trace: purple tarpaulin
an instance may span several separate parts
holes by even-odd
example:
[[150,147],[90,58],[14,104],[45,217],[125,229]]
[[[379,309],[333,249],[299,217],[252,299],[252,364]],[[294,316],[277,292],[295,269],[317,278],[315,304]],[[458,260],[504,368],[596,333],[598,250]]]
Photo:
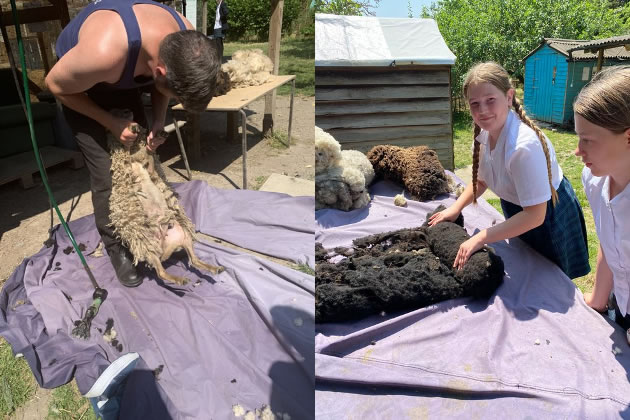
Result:
[[177,189],[183,200],[189,194],[194,193],[194,200],[189,200],[193,205],[186,209],[192,220],[198,220],[197,214],[209,214],[213,216],[202,218],[196,225],[197,231],[217,237],[239,246],[268,255],[300,263],[304,263],[314,268],[314,247],[312,241],[315,229],[313,197],[292,197],[283,193],[263,192],[248,190],[225,190],[213,188],[202,183],[203,187],[196,186],[201,180],[179,185]]
[[[316,418],[321,419],[355,418],[372,419],[395,418],[598,418],[630,418],[630,350],[623,331],[586,306],[581,293],[560,269],[517,239],[492,244],[505,263],[506,276],[504,283],[488,301],[467,298],[447,301],[408,313],[387,314],[345,324],[317,324],[316,329]],[[369,207],[346,213],[334,210],[322,210],[315,213],[319,228],[315,239],[327,248],[351,244],[352,239],[371,234],[422,225],[427,214],[440,204],[450,205],[456,198],[451,195],[426,203],[410,201],[407,208],[395,207],[392,199],[401,189],[390,182],[380,182],[372,186],[373,200]],[[503,217],[483,199],[478,206],[469,206],[464,210],[465,226],[470,233],[502,221]]]
[[[227,271],[215,276],[188,267],[186,256],[178,255],[165,262],[166,271],[189,277],[190,283],[182,287],[163,282],[147,270],[143,284],[135,289],[126,288],[119,283],[107,256],[91,256],[100,240],[91,215],[69,223],[75,239],[87,247],[84,254],[99,284],[110,293],[92,324],[91,339],[84,341],[70,337],[74,320],[80,319],[92,300],[92,286],[76,254],[63,252],[71,243],[59,227],[55,233],[56,245],[24,260],[7,281],[0,294],[0,334],[8,340],[14,351],[24,355],[40,385],[49,388],[60,385],[75,377],[81,393],[87,392],[110,362],[127,352],[138,352],[142,359],[127,384],[120,414],[120,419],[155,418],[189,419],[194,418],[233,419],[232,407],[237,404],[250,412],[269,404],[274,412],[288,413],[294,419],[312,418],[314,402],[313,392],[314,278],[275,263],[214,244],[199,243],[195,245],[196,254],[208,263],[223,265]],[[206,233],[215,236],[213,223],[228,224],[229,212],[216,216],[202,202],[233,206],[233,215],[246,204],[252,208],[273,207],[276,199],[283,204],[274,212],[259,216],[255,221],[243,217],[229,228],[250,233],[236,243],[243,247],[264,249],[270,238],[283,237],[274,247],[279,255],[299,257],[305,240],[314,243],[307,217],[300,235],[282,235],[282,220],[292,220],[287,230],[295,233],[299,225],[291,211],[290,198],[282,194],[242,191],[225,192],[211,188],[199,181],[177,186],[183,205],[192,216],[193,222]],[[107,343],[97,329],[104,330],[107,318],[112,318],[122,352]],[[298,199],[296,209],[304,214],[305,200]],[[161,368],[157,381],[152,372]],[[315,201],[310,198],[311,216]]]

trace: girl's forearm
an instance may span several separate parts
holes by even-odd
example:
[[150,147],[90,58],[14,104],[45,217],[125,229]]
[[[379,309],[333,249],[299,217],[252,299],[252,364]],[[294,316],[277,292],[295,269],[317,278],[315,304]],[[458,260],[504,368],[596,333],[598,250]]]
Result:
[[597,259],[597,263],[595,276],[594,287],[591,296],[590,302],[586,302],[593,308],[601,311],[604,310],[607,304],[610,293],[613,287],[613,275],[608,265],[600,244]]
[[[473,202],[473,194],[472,181],[466,187],[460,196],[453,205],[454,209],[460,212],[467,206]],[[478,181],[477,186],[477,198],[481,196],[485,191],[488,187],[482,182]]]

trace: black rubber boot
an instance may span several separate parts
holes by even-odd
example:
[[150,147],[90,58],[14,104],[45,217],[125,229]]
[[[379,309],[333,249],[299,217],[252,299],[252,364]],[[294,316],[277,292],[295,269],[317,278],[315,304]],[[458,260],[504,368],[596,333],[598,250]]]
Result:
[[138,274],[136,268],[133,264],[133,257],[127,248],[120,245],[114,245],[108,249],[108,254],[120,282],[127,287],[136,287],[142,284],[143,280]]

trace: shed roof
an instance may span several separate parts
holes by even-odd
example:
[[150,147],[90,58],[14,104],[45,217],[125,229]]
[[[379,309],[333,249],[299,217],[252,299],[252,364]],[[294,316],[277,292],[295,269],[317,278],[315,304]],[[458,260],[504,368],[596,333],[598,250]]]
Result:
[[316,43],[315,66],[383,66],[416,64],[425,65],[452,65],[455,61],[455,55],[450,51],[440,33],[436,22],[431,19],[389,18],[366,16],[342,16],[326,14],[315,14]]
[[630,47],[630,35],[622,35],[620,36],[593,40],[572,48],[568,51],[570,51],[593,49],[603,48],[602,47],[611,49],[617,47],[621,47],[628,52],[628,50],[624,45]]
[[[540,44],[533,50],[523,58],[523,62],[542,47],[546,45],[560,53],[568,58],[569,56],[569,51],[571,51],[573,60],[579,61],[596,60],[598,54],[584,51],[584,46],[589,46],[596,47],[592,44],[606,40],[597,40],[593,41],[587,40],[579,40],[548,38],[543,38]],[[609,59],[630,59],[630,51],[628,51],[622,46],[611,48],[604,50],[604,58]]]

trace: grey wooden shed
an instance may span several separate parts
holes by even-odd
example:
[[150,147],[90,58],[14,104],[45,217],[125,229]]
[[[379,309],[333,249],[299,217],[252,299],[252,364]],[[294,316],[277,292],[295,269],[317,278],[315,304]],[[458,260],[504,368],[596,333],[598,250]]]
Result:
[[355,149],[365,152],[375,145],[386,144],[401,146],[427,145],[436,151],[444,167],[451,170],[454,166],[451,103],[450,72],[456,58],[446,45],[434,20],[428,19],[388,18],[316,14],[316,52],[315,67],[316,125],[332,134],[345,149]]

